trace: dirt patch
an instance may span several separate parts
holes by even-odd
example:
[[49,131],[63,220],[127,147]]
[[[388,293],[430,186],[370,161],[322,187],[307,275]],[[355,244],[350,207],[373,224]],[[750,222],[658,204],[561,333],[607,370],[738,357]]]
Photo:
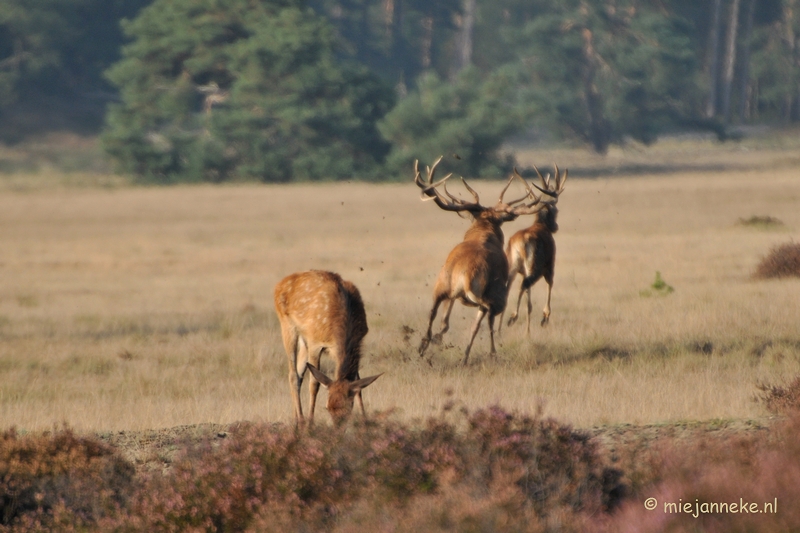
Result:
[[[724,439],[743,434],[768,432],[772,419],[757,420],[716,420],[644,425],[623,424],[595,427],[588,430],[589,435],[597,439],[612,461],[623,469],[641,453],[652,448],[657,442],[670,439],[686,442],[698,438],[710,437]],[[139,431],[119,431],[96,434],[99,439],[118,449],[124,458],[132,462],[139,472],[159,470],[166,473],[178,454],[189,446],[204,443],[217,446],[236,431],[237,423],[227,425],[215,424],[184,425],[171,428]]]
[[133,463],[139,472],[156,470],[167,471],[177,455],[189,445],[207,442],[217,445],[227,437],[232,425],[208,424],[186,425],[163,429],[156,429],[140,431],[119,431],[96,434],[100,440],[118,449],[123,457]]

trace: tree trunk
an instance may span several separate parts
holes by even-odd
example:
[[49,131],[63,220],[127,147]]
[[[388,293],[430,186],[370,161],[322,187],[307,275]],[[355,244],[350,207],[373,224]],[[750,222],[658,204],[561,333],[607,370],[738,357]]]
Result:
[[426,16],[421,20],[422,28],[422,33],[420,47],[421,45],[421,53],[420,62],[423,70],[430,68],[432,64],[432,55],[433,35],[434,21],[433,16]]
[[458,65],[457,69],[460,71],[470,65],[472,61],[473,43],[473,35],[475,18],[476,4],[476,0],[463,0],[463,12],[461,19],[460,32],[458,42],[459,46],[458,53]]
[[739,10],[741,0],[733,0],[730,11],[726,45],[726,51],[723,75],[722,98],[722,108],[721,110],[726,122],[730,122],[731,116],[731,98],[732,88],[735,70],[737,37]]
[[712,19],[709,37],[709,95],[706,110],[706,118],[713,118],[717,112],[718,85],[719,75],[719,53],[721,0],[714,0],[712,11]]
[[394,37],[395,4],[395,0],[383,0],[384,22],[386,39],[389,44],[389,48],[391,51]]
[[750,86],[750,63],[751,43],[753,23],[755,8],[757,0],[749,0],[742,40],[741,73],[740,89],[739,116],[740,122],[750,118],[751,93]]
[[397,70],[396,87],[397,95],[402,98],[407,94],[405,66],[406,60],[405,40],[402,31],[404,20],[403,0],[383,0],[384,16],[384,20],[388,45],[388,62],[392,65],[396,65]]
[[589,118],[589,137],[595,151],[601,154],[606,154],[610,143],[610,128],[603,112],[603,100],[595,82],[595,78],[598,68],[596,55],[593,45],[593,33],[587,28],[583,28],[582,33],[584,44],[583,52],[585,61],[584,76],[584,86],[585,96]]
[[[785,38],[791,55],[790,59],[792,67],[796,70],[800,67],[800,47],[798,47],[797,38],[794,29],[795,16],[797,0],[785,0],[783,8],[783,13],[785,32]],[[786,96],[786,108],[785,115],[788,122],[795,121],[800,119],[800,83],[796,82],[794,87],[790,88],[789,92]]]

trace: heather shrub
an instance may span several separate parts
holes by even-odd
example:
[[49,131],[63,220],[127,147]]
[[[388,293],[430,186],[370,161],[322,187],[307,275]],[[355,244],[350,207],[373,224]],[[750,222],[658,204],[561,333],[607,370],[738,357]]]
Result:
[[753,274],[753,278],[760,279],[794,277],[800,277],[800,243],[795,243],[791,242],[773,247],[768,255],[762,259]]
[[187,444],[166,470],[144,470],[136,477],[132,465],[118,457],[110,447],[66,430],[40,436],[20,437],[12,430],[3,434],[0,444],[0,501],[3,513],[0,531],[211,531],[354,531],[373,530],[414,531],[581,531],[594,517],[607,515],[622,496],[621,472],[608,468],[594,441],[585,434],[546,418],[508,413],[497,406],[472,412],[447,410],[440,416],[406,425],[382,413],[370,420],[357,419],[344,430],[319,425],[301,430],[289,426],[242,423],[231,427],[225,439],[209,438]]
[[[609,476],[595,445],[587,436],[550,420],[511,414],[495,407],[466,414],[462,420],[450,421],[443,415],[410,426],[393,420],[356,421],[345,432],[320,425],[301,432],[289,427],[245,424],[233,429],[219,447],[205,442],[186,451],[167,474],[153,473],[144,478],[125,515],[118,516],[117,531],[192,531],[347,530],[366,522],[378,529],[381,521],[406,524],[407,531],[428,529],[434,521],[442,531],[495,531],[512,516],[528,532],[556,517],[583,517],[608,510],[619,487],[618,477]],[[432,501],[447,506],[444,512]]]
[[800,376],[798,376],[788,385],[784,387],[775,385],[759,384],[757,388],[763,392],[756,399],[764,404],[768,411],[774,414],[785,414],[793,412],[799,412],[800,406]]
[[[800,441],[796,438],[800,428],[800,416],[794,415],[768,432],[735,437],[725,440],[708,437],[690,442],[673,441],[659,449],[653,481],[629,497],[618,513],[595,524],[595,530],[602,531],[670,532],[677,531],[710,532],[757,531],[761,533],[797,531],[800,526],[800,508],[796,504],[800,496]],[[644,504],[647,498],[656,498],[655,509],[647,510]],[[670,504],[690,504],[681,512]],[[748,511],[742,511],[742,503]]]
[[613,508],[622,494],[622,487],[616,482],[619,478],[613,470],[604,467],[595,442],[587,434],[576,431],[551,419],[510,414],[497,407],[475,411],[469,418],[469,430],[466,437],[469,444],[477,447],[473,452],[474,475],[479,475],[479,485],[488,486],[498,474],[514,481],[537,514],[543,517],[554,510],[563,509],[592,512]]
[[317,430],[304,434],[287,428],[245,424],[240,426],[216,449],[206,442],[190,446],[181,458],[176,461],[168,475],[154,473],[146,476],[130,507],[130,514],[120,518],[120,530],[128,531],[244,531],[261,514],[280,516],[285,520],[294,522],[312,519],[321,527],[334,512],[334,505],[348,500],[347,474],[336,462],[330,452],[331,446]]
[[134,471],[132,465],[115,454],[112,448],[94,439],[77,436],[68,428],[42,434],[21,436],[12,428],[0,434],[0,525],[16,531],[35,530],[49,531],[58,530],[64,531],[74,528],[87,528],[105,517],[113,515],[131,492]]

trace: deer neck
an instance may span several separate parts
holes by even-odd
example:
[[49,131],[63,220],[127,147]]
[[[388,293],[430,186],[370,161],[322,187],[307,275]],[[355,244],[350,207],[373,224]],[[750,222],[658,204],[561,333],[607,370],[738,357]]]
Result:
[[343,360],[337,369],[336,378],[337,380],[346,379],[350,381],[355,381],[358,377],[361,353],[360,352],[360,347],[347,346],[345,355]]
[[465,241],[471,240],[484,241],[492,239],[496,239],[501,247],[503,246],[504,238],[501,228],[502,221],[489,220],[481,218],[476,218],[471,226],[467,231],[464,237]]

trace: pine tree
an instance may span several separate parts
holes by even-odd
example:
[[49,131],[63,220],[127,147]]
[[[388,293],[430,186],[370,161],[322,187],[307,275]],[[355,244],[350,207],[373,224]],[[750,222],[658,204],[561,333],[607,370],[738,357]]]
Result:
[[122,103],[110,108],[103,144],[122,169],[144,179],[160,181],[221,181],[233,179],[256,179],[266,181],[286,181],[296,179],[336,179],[371,175],[388,150],[374,125],[392,106],[391,91],[364,68],[342,58],[332,25],[296,0],[275,0],[256,2],[245,0],[157,0],[124,28],[134,41],[123,50],[123,59],[110,70],[107,77],[121,90]]

